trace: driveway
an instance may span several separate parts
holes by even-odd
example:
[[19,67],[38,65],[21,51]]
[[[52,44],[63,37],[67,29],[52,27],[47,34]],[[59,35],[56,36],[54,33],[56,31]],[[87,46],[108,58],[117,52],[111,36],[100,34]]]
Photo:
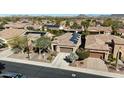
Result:
[[103,71],[107,71],[108,73],[108,71],[107,67],[103,60],[96,58],[89,58],[91,57],[88,58],[82,61],[85,63],[86,67],[86,68],[91,69],[93,69]]
[[55,58],[52,63],[53,66],[60,67],[64,67],[69,65],[69,63],[68,63],[63,59],[71,53],[59,53]]

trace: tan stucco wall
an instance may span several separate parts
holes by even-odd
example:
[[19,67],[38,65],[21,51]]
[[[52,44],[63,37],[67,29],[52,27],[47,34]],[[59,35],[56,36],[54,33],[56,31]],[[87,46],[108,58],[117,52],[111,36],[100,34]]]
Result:
[[[124,56],[124,45],[115,45],[113,56],[116,57],[118,50],[121,50],[119,51],[123,54],[121,55]],[[119,48],[120,48],[121,49],[119,49]]]

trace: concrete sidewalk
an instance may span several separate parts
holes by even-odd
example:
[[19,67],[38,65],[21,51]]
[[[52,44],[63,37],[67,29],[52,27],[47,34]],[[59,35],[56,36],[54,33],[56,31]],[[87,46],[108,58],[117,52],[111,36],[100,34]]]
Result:
[[13,54],[14,53],[10,50],[12,49],[8,49],[6,50],[1,52],[0,54],[0,58],[5,57],[7,57]]
[[64,67],[69,65],[69,63],[68,63],[63,59],[71,53],[59,53],[55,58],[52,63],[53,66],[60,67]]
[[90,74],[98,75],[108,77],[122,78],[123,77],[124,79],[124,75],[115,73],[101,71],[89,69],[82,68],[70,67],[71,66],[59,67],[55,66],[49,63],[38,62],[34,61],[23,60],[11,58],[0,58],[0,60],[12,62],[17,63],[27,64],[41,66],[53,68],[63,69],[64,70],[73,71],[85,73]]

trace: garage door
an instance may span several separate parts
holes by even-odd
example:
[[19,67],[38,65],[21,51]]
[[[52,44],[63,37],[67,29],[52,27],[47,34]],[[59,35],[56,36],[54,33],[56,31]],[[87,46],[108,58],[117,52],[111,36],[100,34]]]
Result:
[[97,58],[104,59],[105,55],[105,53],[92,52],[90,53],[90,57]]
[[61,47],[60,48],[60,52],[62,52],[69,53],[73,51],[73,48]]

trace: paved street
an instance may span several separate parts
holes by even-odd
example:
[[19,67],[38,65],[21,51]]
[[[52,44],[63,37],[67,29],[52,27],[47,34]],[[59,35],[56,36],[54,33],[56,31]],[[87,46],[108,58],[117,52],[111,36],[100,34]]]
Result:
[[30,78],[72,78],[72,75],[76,74],[76,77],[79,78],[100,78],[103,76],[94,75],[83,73],[71,71],[63,70],[55,68],[50,68],[41,66],[37,66],[26,64],[15,63],[6,61],[0,61],[0,62],[5,64],[5,70],[4,68],[3,72],[9,71],[21,73],[25,75]]

